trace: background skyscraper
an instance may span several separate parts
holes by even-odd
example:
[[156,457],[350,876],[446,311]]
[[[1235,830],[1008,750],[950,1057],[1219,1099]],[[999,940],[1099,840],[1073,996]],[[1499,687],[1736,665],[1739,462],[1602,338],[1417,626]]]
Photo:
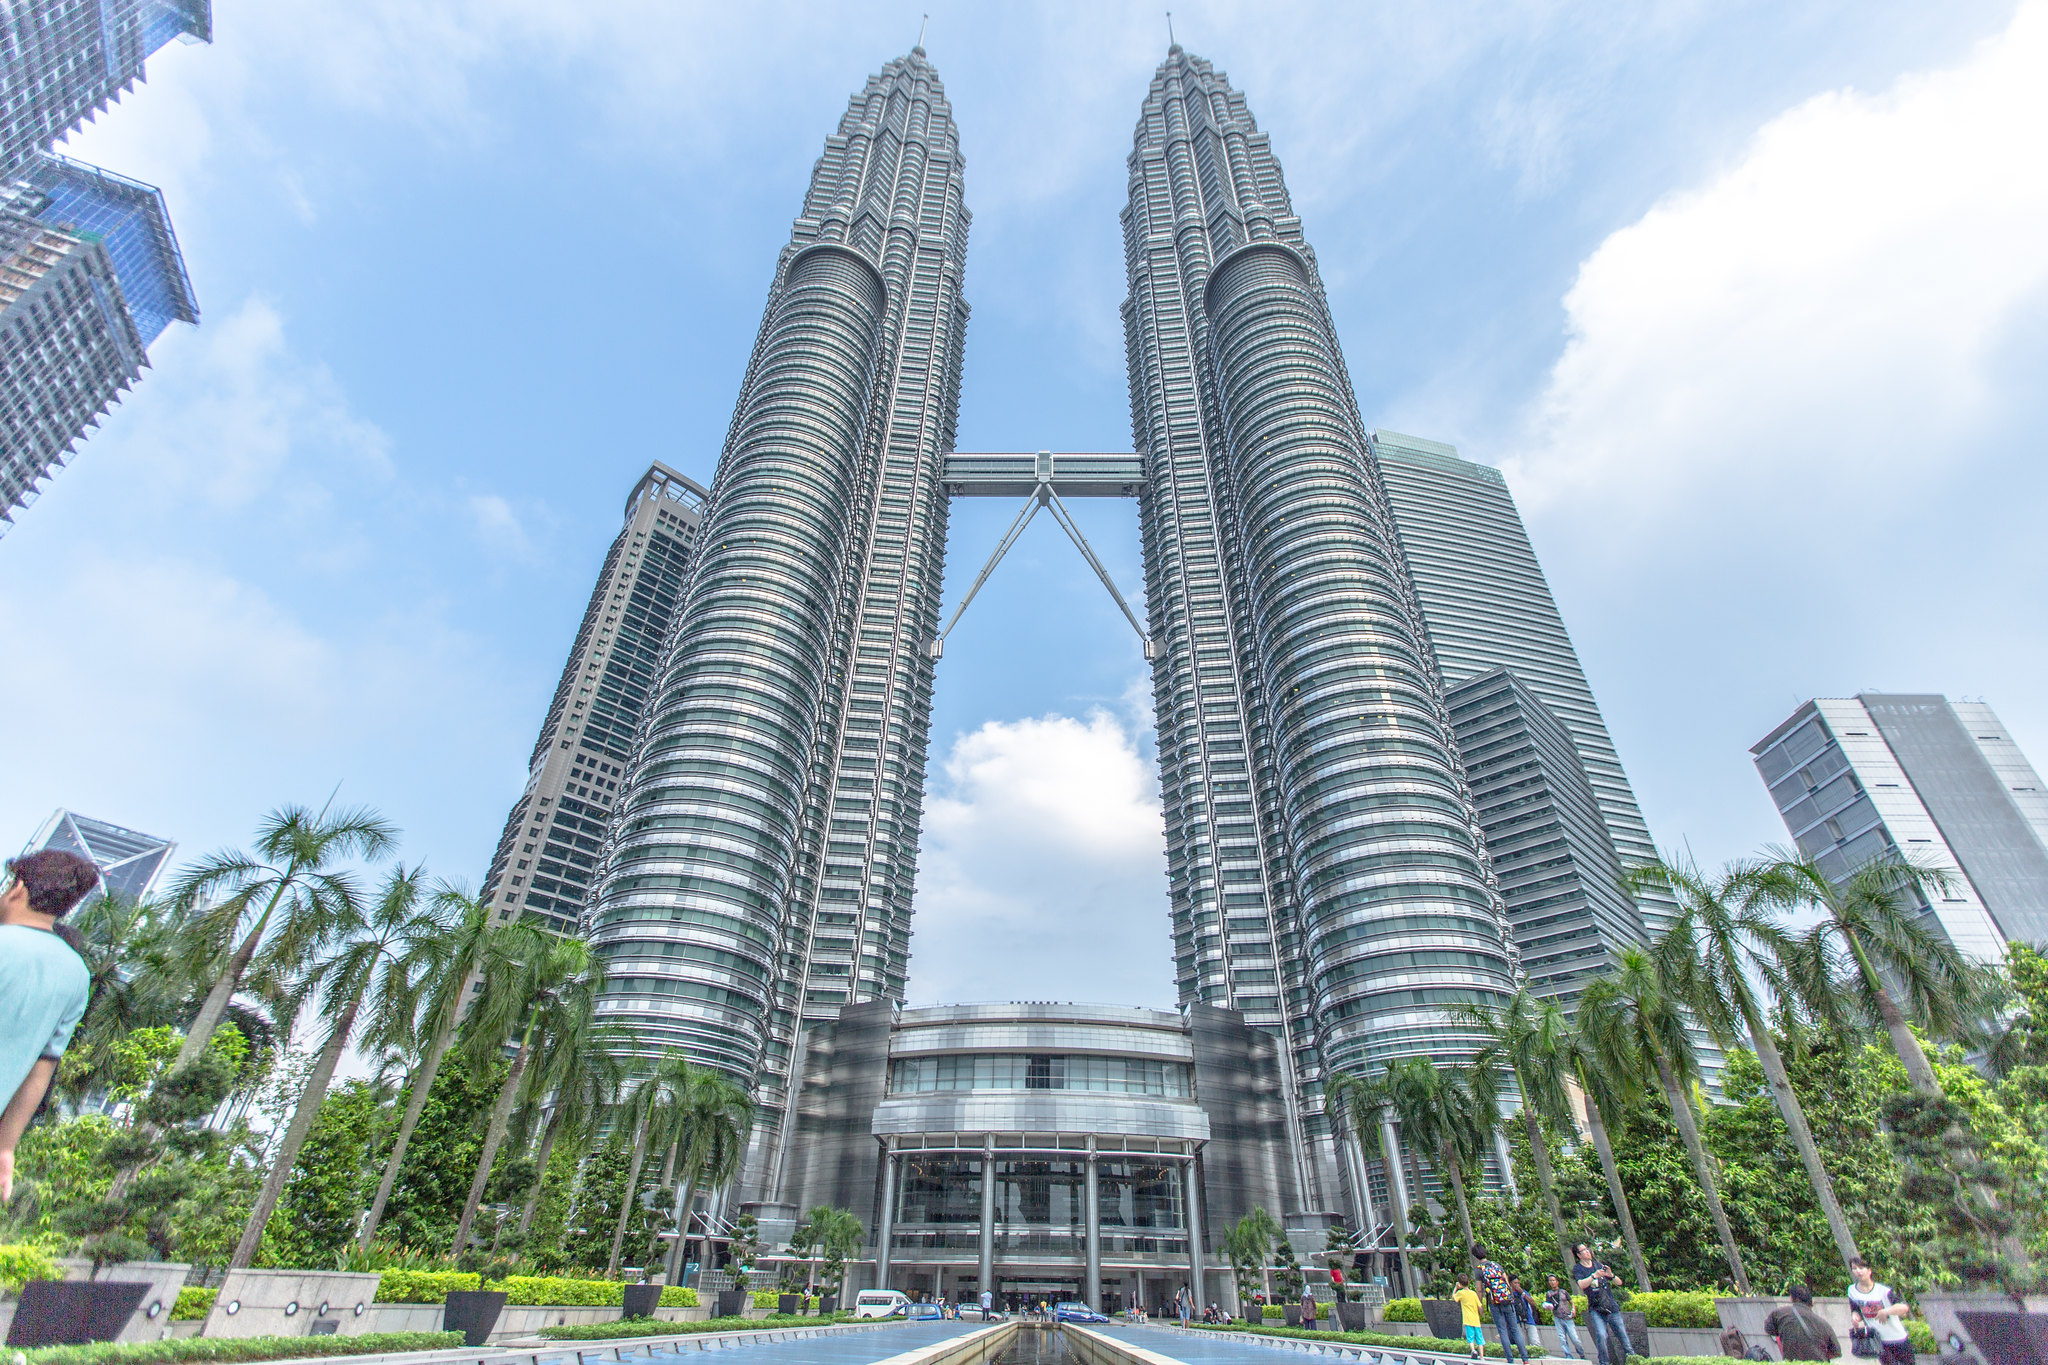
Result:
[[168,864],[177,845],[172,841],[131,830],[59,808],[23,849],[24,853],[50,848],[71,852],[90,859],[101,871],[101,891],[135,901],[145,900]]
[[147,366],[146,349],[173,320],[197,322],[197,305],[158,190],[65,157],[40,152],[19,167],[11,184],[0,185],[0,533],[12,522],[12,512],[32,502],[38,484]]
[[1838,879],[1874,857],[1900,855],[1950,872],[1954,884],[1927,897],[1922,910],[1961,951],[1982,962],[2001,960],[2007,940],[2048,941],[2048,789],[1988,704],[1950,701],[1941,695],[1862,693],[1853,698],[1809,700],[1751,749],[1757,768],[1800,851]]
[[588,936],[611,972],[606,1014],[656,1049],[679,1052],[755,1083],[758,1114],[743,1190],[771,1189],[778,1177],[793,1055],[803,1021],[832,1019],[847,1001],[903,998],[924,767],[947,508],[941,461],[953,442],[967,310],[960,293],[968,228],[959,148],[943,86],[921,47],[871,77],[828,140],[783,253],[716,476],[699,554],[623,803]]
[[210,41],[212,34],[211,0],[10,0],[0,16],[0,160],[0,179],[11,180],[28,161],[105,109],[145,76],[145,60],[172,40]]
[[501,921],[529,914],[554,933],[577,930],[624,780],[625,768],[659,669],[696,541],[707,491],[658,461],[637,482],[626,504],[625,522],[605,559],[529,762],[529,780],[508,818],[485,881],[482,895]]
[[1152,635],[1161,646],[1153,674],[1178,982],[1182,999],[1235,1007],[1282,1034],[1303,1208],[1336,1208],[1338,1169],[1319,1095],[1326,1076],[1339,1069],[1369,1074],[1395,1056],[1468,1052],[1478,1041],[1447,1014],[1453,1004],[1497,999],[1513,988],[1513,955],[1448,722],[1439,676],[1315,267],[1270,144],[1225,76],[1175,45],[1155,75],[1137,126],[1123,223],[1130,291],[1124,308],[1135,439],[1150,480],[1140,504]]

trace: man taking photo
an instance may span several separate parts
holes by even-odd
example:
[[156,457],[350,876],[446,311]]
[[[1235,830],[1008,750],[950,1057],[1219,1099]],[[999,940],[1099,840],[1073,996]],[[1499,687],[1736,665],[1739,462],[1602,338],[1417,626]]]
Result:
[[91,978],[82,957],[60,933],[57,924],[100,880],[92,862],[62,850],[41,850],[6,862],[11,881],[0,896],[0,1094],[9,1097],[0,1116],[0,1204],[12,1198],[15,1152],[20,1139],[45,1096],[64,1051],[86,1008]]

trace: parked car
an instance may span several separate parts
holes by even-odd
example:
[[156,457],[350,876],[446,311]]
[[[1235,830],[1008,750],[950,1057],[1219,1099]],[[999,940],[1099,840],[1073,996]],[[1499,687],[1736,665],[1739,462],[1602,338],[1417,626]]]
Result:
[[911,1305],[907,1295],[899,1291],[889,1290],[864,1290],[857,1295],[854,1306],[854,1317],[859,1318],[884,1318],[894,1316],[906,1316]]
[[1084,1302],[1073,1301],[1060,1303],[1055,1306],[1054,1315],[1056,1321],[1061,1322],[1090,1323],[1107,1323],[1111,1321],[1106,1315],[1093,1311]]
[[911,1320],[938,1320],[947,1317],[947,1306],[940,1302],[909,1303],[906,1316]]

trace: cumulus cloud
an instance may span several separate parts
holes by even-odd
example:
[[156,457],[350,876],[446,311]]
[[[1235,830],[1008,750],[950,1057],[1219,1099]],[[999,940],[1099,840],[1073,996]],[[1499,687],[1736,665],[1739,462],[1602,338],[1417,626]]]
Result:
[[531,558],[533,546],[521,519],[504,497],[494,494],[471,495],[466,504],[474,534],[485,549],[493,553],[516,559]]
[[1762,127],[1738,163],[1704,185],[1672,196],[1609,238],[1585,261],[1565,301],[1569,339],[1540,400],[1529,447],[1508,465],[1526,502],[1536,508],[1570,498],[1591,516],[1622,509],[1655,513],[1701,492],[1732,499],[1752,477],[1766,476],[1782,506],[1826,486],[1838,505],[1892,496],[1886,477],[1911,468],[1930,475],[1930,450],[1967,459],[1963,435],[1991,415],[1997,396],[1987,376],[2016,320],[2041,305],[2048,278],[2048,162],[2039,153],[2039,131],[2048,124],[2048,7],[2035,2],[1957,67],[1906,77],[1881,95],[1839,90],[1814,97]]
[[1060,715],[988,723],[956,740],[926,798],[910,996],[921,1002],[1044,999],[1171,1005],[1174,998],[1165,894],[1163,829],[1154,766],[1143,757],[1131,726],[1105,710],[1081,719]]

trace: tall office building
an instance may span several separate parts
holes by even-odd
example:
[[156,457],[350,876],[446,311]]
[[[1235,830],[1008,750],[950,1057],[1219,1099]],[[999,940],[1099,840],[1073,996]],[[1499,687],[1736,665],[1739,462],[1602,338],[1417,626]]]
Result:
[[0,180],[10,179],[39,152],[77,129],[145,78],[145,60],[172,40],[211,41],[211,0],[10,0],[0,14],[0,174]]
[[658,1050],[673,1050],[755,1082],[758,1116],[743,1189],[773,1185],[781,1158],[789,1082],[802,1022],[832,1020],[848,1001],[903,998],[947,510],[941,463],[953,440],[967,310],[960,293],[968,228],[959,145],[943,86],[921,47],[883,67],[852,100],[818,161],[775,277],[716,476],[698,555],[616,824],[603,884],[589,918],[589,938],[611,973],[604,1014]]
[[[1510,492],[1499,469],[1460,458],[1454,446],[1379,429],[1372,438],[1430,638],[1447,685],[1455,685],[1495,668],[1509,668],[1570,732],[1616,852],[1624,866],[1649,861],[1657,851]],[[1661,931],[1676,910],[1667,893],[1656,892],[1641,898],[1641,934]]]
[[706,489],[657,461],[636,484],[626,504],[624,524],[607,554],[529,762],[529,778],[508,819],[485,880],[482,896],[501,922],[528,915],[556,934],[577,931],[637,734],[660,667],[702,518]]
[[1124,311],[1135,442],[1149,475],[1140,510],[1155,661],[1154,686],[1178,984],[1183,1001],[1230,1006],[1280,1033],[1303,1209],[1338,1207],[1338,1155],[1327,1140],[1319,1091],[1332,1071],[1372,1072],[1392,1057],[1468,1053],[1478,1041],[1447,1013],[1454,1004],[1500,998],[1513,988],[1514,957],[1449,724],[1442,686],[1379,469],[1360,418],[1315,263],[1268,140],[1223,74],[1175,45],[1155,75],[1136,130],[1123,223],[1129,290]]
[[177,844],[59,808],[23,849],[24,853],[53,848],[85,856],[100,869],[103,891],[135,901],[145,900],[167,867]]
[[1843,877],[1873,857],[1896,854],[1949,872],[1953,884],[1927,898],[1922,911],[1962,951],[1980,962],[2000,960],[2006,941],[2048,942],[2048,789],[1988,704],[1950,701],[1941,695],[1864,693],[1852,698],[1809,700],[1752,748],[1755,764],[1798,847],[1832,877]]
[[1465,768],[1477,802],[1490,859],[1510,918],[1530,991],[1572,1012],[1586,980],[1611,962],[1618,948],[1642,941],[1641,912],[1621,886],[1622,866],[1571,734],[1515,671],[1496,667],[1447,687],[1447,701]]
[[197,322],[197,304],[159,191],[69,158],[44,153],[33,156],[0,191],[0,533],[35,496],[39,485],[147,366],[147,349],[173,320]]

